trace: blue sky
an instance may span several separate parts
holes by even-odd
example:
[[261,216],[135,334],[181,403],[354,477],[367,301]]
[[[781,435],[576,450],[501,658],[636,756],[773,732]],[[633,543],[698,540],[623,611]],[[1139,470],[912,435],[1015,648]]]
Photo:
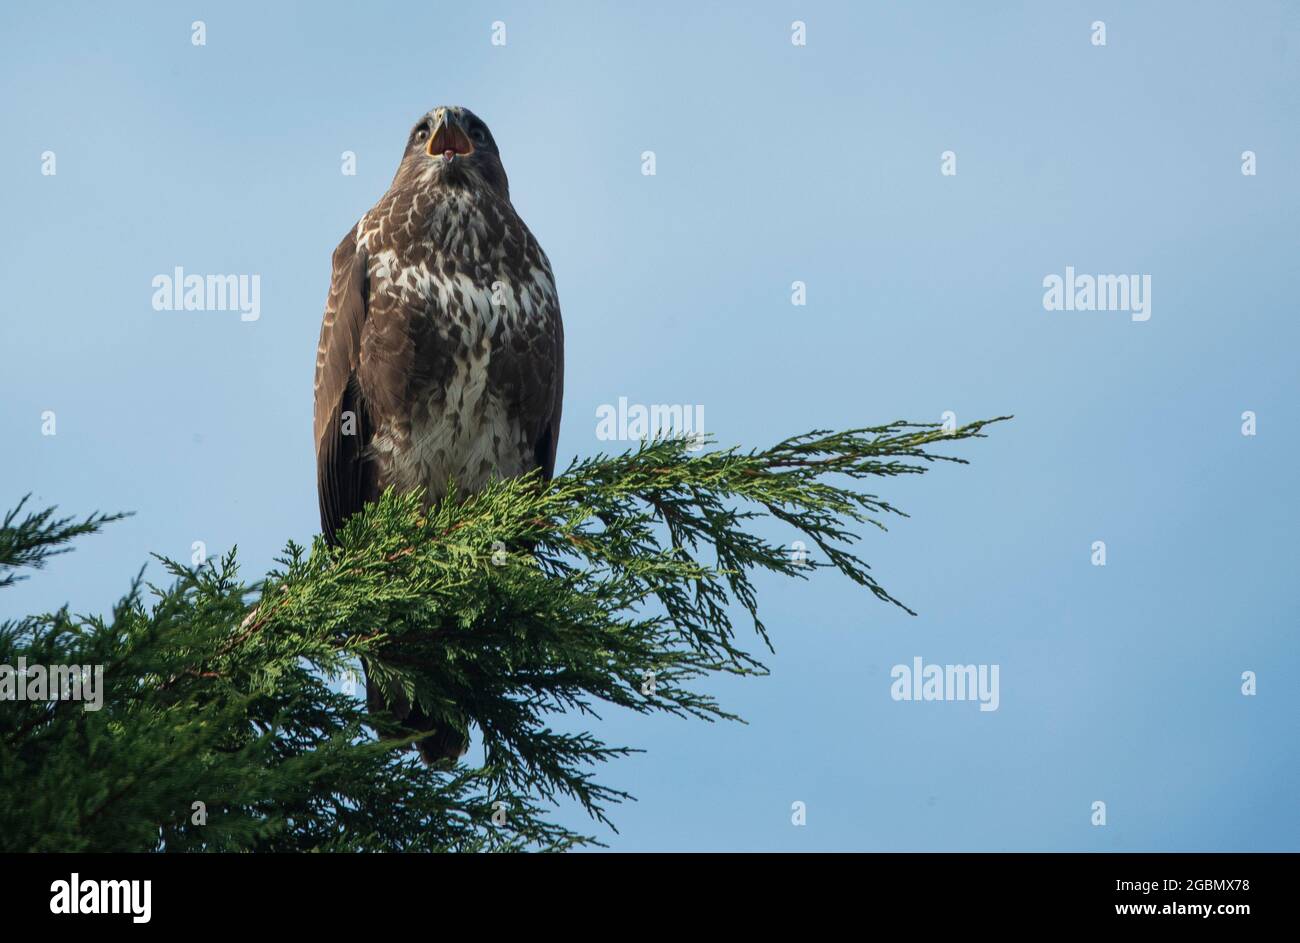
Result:
[[[845,4],[809,1],[747,4],[263,4],[7,5],[0,14],[0,186],[6,218],[0,264],[8,299],[0,323],[0,498],[8,504],[26,491],[69,512],[128,509],[137,514],[4,596],[0,616],[71,602],[81,612],[106,609],[152,551],[185,558],[198,539],[214,554],[237,544],[249,577],[264,571],[288,537],[306,542],[317,529],[310,380],[333,246],[388,186],[410,125],[434,104],[463,103],[490,123],[510,175],[513,201],[552,259],[566,322],[568,376],[559,462],[598,451],[596,408],[616,401],[699,404],[719,441],[759,446],[810,428],[1015,413],[1016,420],[956,450],[974,463],[878,487],[912,515],[861,544],[882,583],[920,613],[912,619],[832,575],[799,584],[763,580],[761,602],[777,648],[770,677],[709,685],[747,726],[607,714],[598,732],[647,751],[607,768],[606,780],[637,795],[600,834],[616,850],[1295,850],[1300,847],[1297,604],[1297,218],[1300,213],[1300,8],[1282,3]],[[1000,707],[893,701],[889,669],[918,655],[928,663],[1000,665]],[[153,310],[151,278],[179,266],[191,272],[260,274],[262,316]],[[1079,273],[1151,275],[1151,320],[1116,311],[1044,311],[1042,279],[1071,265]],[[1241,695],[1241,672],[1257,672],[1258,695]],[[191,21],[206,22],[207,46],[191,45]],[[792,281],[807,283],[807,305],[791,306]],[[790,43],[793,20],[807,23],[807,45]],[[344,150],[358,155],[355,177],[339,172]],[[1095,540],[1106,541],[1107,566],[1090,564]],[[939,173],[945,150],[957,154],[957,175]],[[494,20],[506,23],[506,46],[490,44]],[[807,825],[790,824],[794,801],[807,804]],[[1245,410],[1257,414],[1257,435],[1240,434]],[[1257,175],[1241,174],[1244,150],[1256,152]],[[1091,43],[1093,21],[1106,22],[1106,46]],[[1096,800],[1106,802],[1107,825],[1090,824]],[[644,150],[656,152],[656,175],[641,174]],[[55,411],[57,435],[42,435],[43,412]],[[57,174],[42,175],[42,152],[55,152]]]

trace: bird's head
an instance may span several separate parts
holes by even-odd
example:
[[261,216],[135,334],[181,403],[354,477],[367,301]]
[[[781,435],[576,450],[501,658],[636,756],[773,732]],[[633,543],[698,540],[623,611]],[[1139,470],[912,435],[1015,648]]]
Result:
[[469,110],[460,106],[439,106],[426,114],[416,123],[409,136],[405,152],[393,185],[410,185],[420,187],[487,187],[508,198],[508,181],[497,146],[487,125]]

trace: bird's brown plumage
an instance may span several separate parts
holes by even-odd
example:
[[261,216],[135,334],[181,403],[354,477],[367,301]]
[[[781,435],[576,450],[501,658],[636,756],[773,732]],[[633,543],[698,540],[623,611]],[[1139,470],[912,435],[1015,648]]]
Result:
[[[506,174],[487,126],[464,108],[438,108],[421,119],[412,132],[392,187],[337,246],[316,362],[314,428],[322,531],[333,542],[347,518],[391,485],[401,492],[422,487],[430,504],[445,495],[450,478],[462,492],[477,490],[492,476],[509,477],[539,469],[545,479],[553,474],[561,413],[563,378],[563,332],[550,262],[510,203]],[[427,760],[460,754],[464,733],[429,719],[417,706],[378,690],[372,679],[368,686],[372,709],[387,707],[414,730],[441,729],[420,746]]]

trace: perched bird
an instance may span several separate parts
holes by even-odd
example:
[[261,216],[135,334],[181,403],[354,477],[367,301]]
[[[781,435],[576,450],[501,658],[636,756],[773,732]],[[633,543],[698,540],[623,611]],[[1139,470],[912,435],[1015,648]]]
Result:
[[[547,256],[513,207],[499,150],[485,122],[463,107],[436,107],[415,123],[391,187],[337,246],[316,361],[314,423],[321,527],[331,543],[347,517],[391,486],[401,492],[423,487],[429,505],[444,497],[451,479],[462,494],[481,489],[491,477],[517,477],[537,468],[547,480],[553,475],[562,404],[563,334],[555,284]],[[390,710],[410,730],[436,732],[418,743],[426,763],[458,758],[468,747],[463,732],[435,722],[398,692],[383,692],[367,668],[367,696],[371,710]]]

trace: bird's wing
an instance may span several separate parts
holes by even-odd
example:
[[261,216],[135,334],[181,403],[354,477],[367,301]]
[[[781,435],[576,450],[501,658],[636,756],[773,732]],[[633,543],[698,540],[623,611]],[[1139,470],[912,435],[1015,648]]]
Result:
[[342,241],[334,252],[331,285],[324,315],[317,355],[314,388],[314,439],[317,459],[319,504],[322,532],[331,543],[346,517],[360,509],[369,496],[368,472],[362,459],[371,437],[371,423],[357,384],[356,374],[360,357],[361,334],[368,312],[367,254],[357,244],[354,229]]
[[548,422],[543,426],[542,435],[536,447],[536,456],[545,482],[553,478],[561,420],[564,383],[564,344],[562,324],[557,310],[555,321],[556,328],[553,381],[554,385],[551,414]]

